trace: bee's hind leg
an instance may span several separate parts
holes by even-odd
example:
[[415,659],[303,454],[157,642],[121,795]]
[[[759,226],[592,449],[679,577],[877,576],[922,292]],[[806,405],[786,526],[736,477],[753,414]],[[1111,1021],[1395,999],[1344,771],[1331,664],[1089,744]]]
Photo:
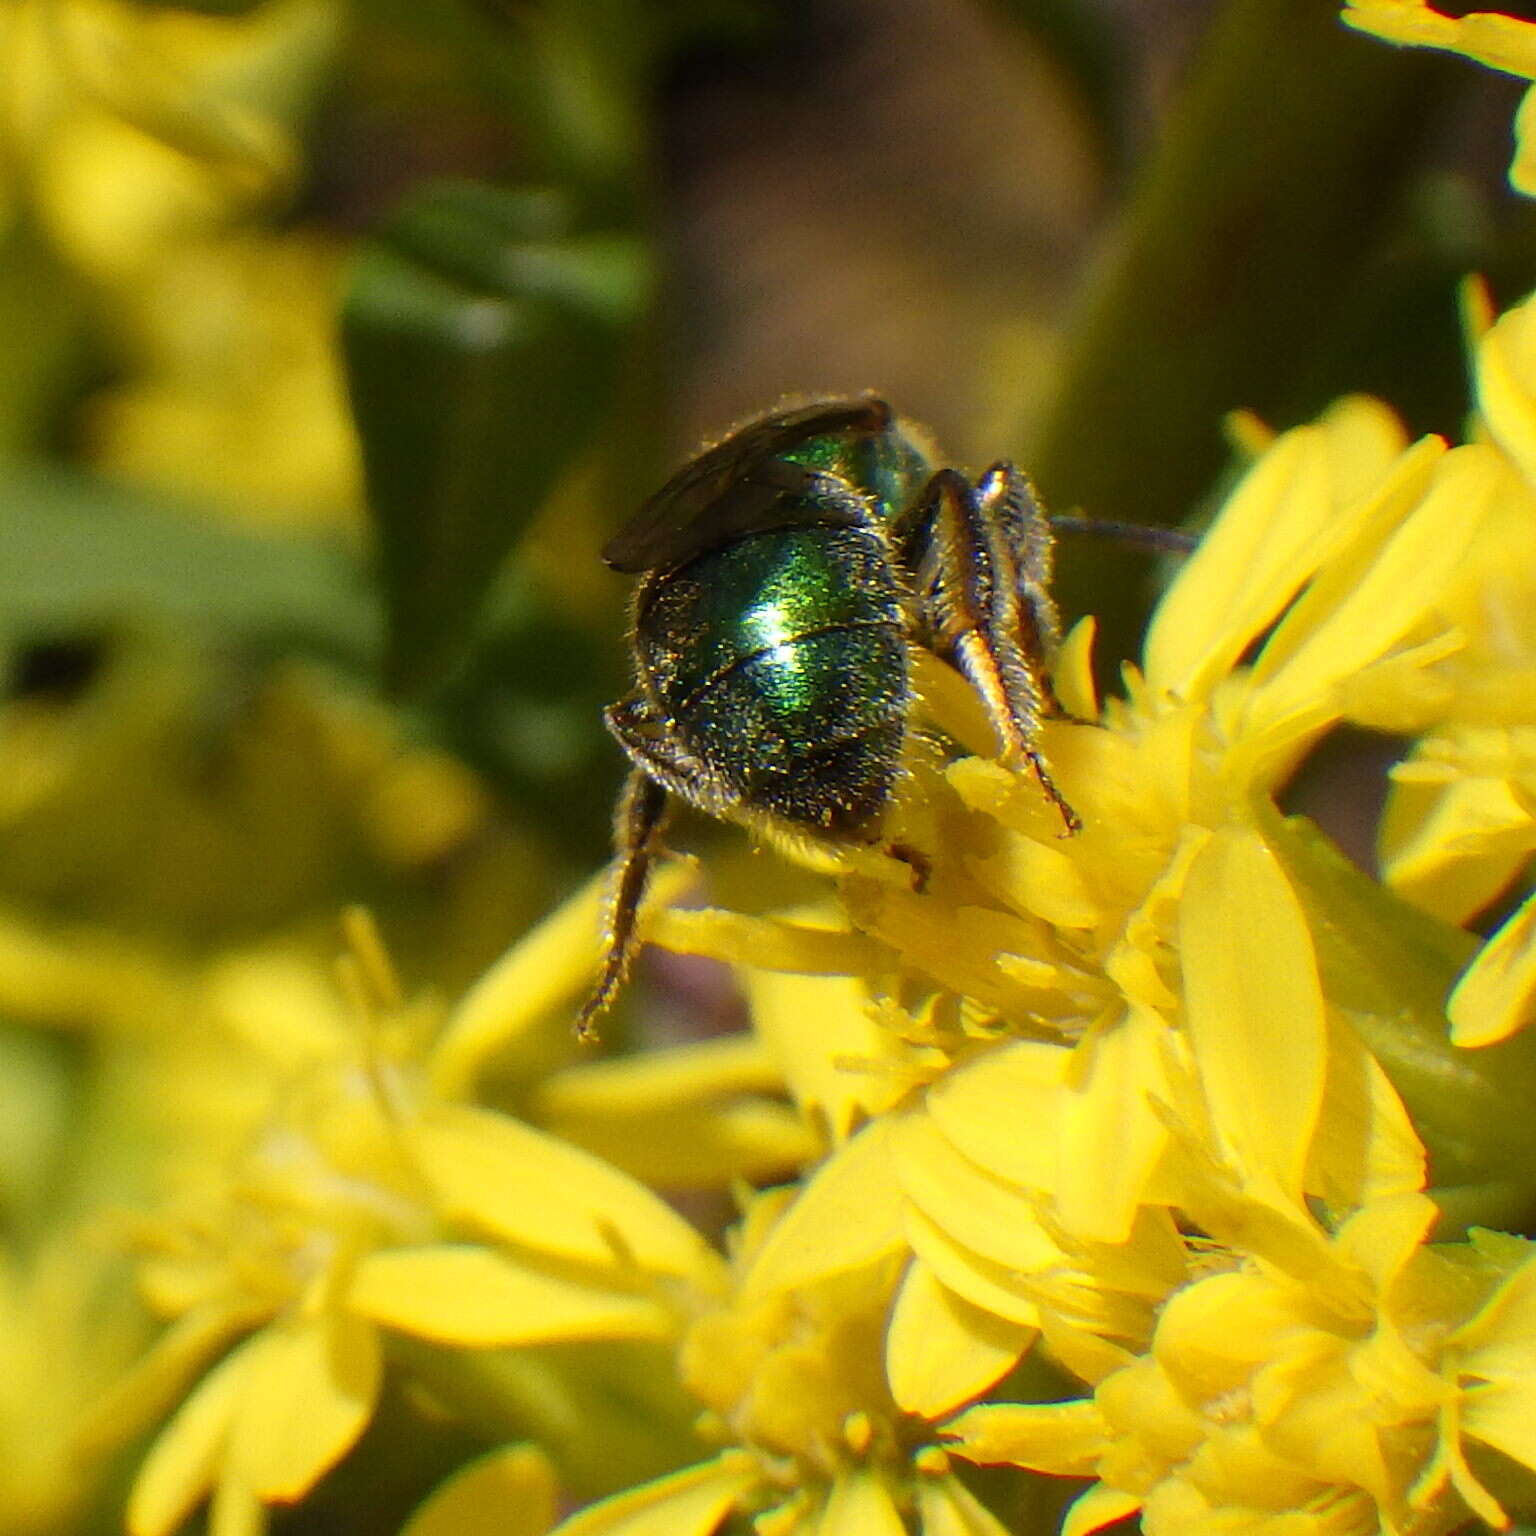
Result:
[[929,644],[961,670],[980,694],[1007,757],[1027,764],[1070,835],[1081,829],[1081,820],[1056,787],[1038,746],[1042,718],[1058,711],[1045,668],[1058,640],[1059,622],[1048,588],[1052,548],[1050,527],[1025,478],[1009,464],[997,464],[974,486],[955,469],[938,470],[926,489],[915,524],[926,540],[917,571],[921,615]]
[[608,1009],[626,978],[639,945],[638,918],[653,861],[660,850],[668,803],[667,791],[638,765],[630,771],[615,811],[614,828],[616,854],[604,926],[605,952],[600,972],[576,1019],[576,1034],[583,1040],[595,1039],[597,1018]]

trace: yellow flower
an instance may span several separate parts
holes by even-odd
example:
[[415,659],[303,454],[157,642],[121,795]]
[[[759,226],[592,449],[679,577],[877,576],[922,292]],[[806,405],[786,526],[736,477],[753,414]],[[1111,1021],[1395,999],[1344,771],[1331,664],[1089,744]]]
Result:
[[[223,1356],[190,1392],[148,1454],[129,1501],[129,1526],[136,1536],[165,1536],[209,1493],[220,1530],[259,1530],[264,1505],[298,1499],[352,1446],[373,1414],[386,1336],[418,1340],[429,1349],[488,1353],[573,1340],[644,1344],[674,1338],[683,1316],[720,1285],[720,1261],[699,1236],[654,1195],[597,1159],[505,1115],[442,1101],[430,1092],[426,1043],[439,1022],[435,1008],[405,1007],[371,928],[355,921],[348,975],[357,1018],[347,1048],[305,1053],[254,1139],[213,1181],[161,1214],[136,1221],[141,1288],[152,1309],[172,1324],[100,1414],[121,1430],[177,1401],[211,1358]],[[585,979],[578,960],[570,991]]]
[[684,1380],[705,1408],[701,1432],[727,1445],[716,1458],[592,1505],[559,1526],[560,1536],[639,1536],[658,1530],[673,1536],[708,1536],[734,1515],[751,1515],[757,1530],[769,1533],[811,1528],[830,1536],[895,1536],[912,1527],[931,1536],[1003,1536],[1005,1528],[956,1477],[929,1424],[897,1407],[881,1369],[881,1344],[896,1270],[883,1260],[791,1290],[762,1288],[757,1266],[790,1192],[782,1191],[755,1198],[737,1235],[734,1292],[725,1303],[700,1315],[685,1335],[679,1363]]
[[0,193],[27,195],[66,261],[99,282],[128,285],[151,270],[169,245],[219,229],[290,186],[297,167],[297,122],[336,39],[341,9],[330,0],[269,0],[241,16],[218,17],[118,0],[13,0],[0,11],[0,74],[7,86],[0,108]]
[[92,1225],[69,1223],[53,1227],[25,1260],[8,1251],[0,1259],[0,1459],[6,1474],[0,1481],[0,1531],[9,1536],[63,1536],[81,1530],[111,1465],[80,1437],[99,1398],[141,1343],[142,1326],[114,1270],[120,1265]]
[[461,1469],[416,1510],[401,1536],[543,1536],[556,1522],[558,1490],[549,1460],[533,1445],[511,1445],[485,1455]]
[[123,634],[106,643],[99,670],[77,697],[22,696],[0,703],[0,748],[8,764],[0,799],[0,832],[5,848],[0,887],[11,901],[74,912],[124,932],[187,944],[218,942],[287,922],[321,904],[329,918],[338,871],[363,863],[395,879],[414,877],[452,853],[464,857],[488,825],[492,805],[482,783],[459,760],[406,742],[381,708],[349,697],[317,672],[298,666],[280,668],[229,709],[213,705],[235,686],[210,655],[160,634]]
[[1096,1480],[1064,1521],[1065,1536],[1081,1536],[1138,1510],[1148,1536],[1295,1532],[1299,1536],[1373,1536],[1383,1530],[1426,1536],[1461,1526],[1471,1514],[1501,1529],[1509,1520],[1468,1461],[1484,1445],[1536,1469],[1536,1383],[1531,1348],[1536,1262],[1517,1239],[1441,1250],[1422,1246],[1436,1211],[1422,1195],[1400,1194],[1368,1203],[1329,1238],[1299,1216],[1288,1219],[1219,1194],[1201,1206],[1216,1241],[1205,1245],[1189,1281],[1164,1301],[1149,1348],[1134,1357],[1104,1361],[1089,1398],[1058,1403],[982,1405],[964,1412],[947,1427],[957,1453],[973,1460]]
[[[1347,0],[1343,18],[1349,25],[1394,43],[1452,51],[1494,69],[1529,80],[1536,80],[1536,23],[1499,13],[1475,11],[1450,16],[1434,9],[1424,0]],[[1508,176],[1516,190],[1536,195],[1536,95],[1528,91],[1516,116],[1517,151]]]
[[[1442,596],[1441,607],[1463,641],[1461,648],[1432,669],[1413,709],[1378,713],[1363,693],[1356,701],[1356,717],[1366,724],[1422,732],[1409,755],[1392,770],[1393,787],[1379,835],[1385,880],[1407,899],[1445,919],[1465,923],[1501,895],[1525,868],[1536,845],[1536,300],[1527,300],[1480,329],[1474,356],[1480,431],[1496,454],[1496,486],[1482,525]],[[1469,1046],[1493,1044],[1531,1020],[1536,994],[1536,954],[1529,940],[1534,908],[1528,903],[1493,936],[1452,999],[1450,1010],[1456,1042]]]
[[[1437,606],[1499,475],[1498,455],[1481,444],[1449,451],[1437,438],[1404,449],[1396,424],[1380,406],[1354,401],[1272,444],[1248,473],[1161,604],[1147,641],[1145,672],[1127,671],[1127,697],[1098,706],[1087,680],[1085,630],[1067,644],[1057,683],[1073,719],[1049,723],[1045,747],[1058,783],[1085,821],[1081,835],[1066,841],[1033,783],[989,760],[918,755],[888,840],[921,852],[928,868],[918,890],[909,863],[878,850],[847,856],[840,884],[844,910],[756,919],[713,913],[663,913],[652,934],[661,945],[712,953],[744,966],[757,1030],[781,1058],[786,1081],[839,1148],[813,1184],[801,1249],[831,1270],[880,1218],[884,1244],[911,1247],[957,1295],[1024,1326],[1043,1304],[1072,1325],[1114,1334],[1124,1323],[1116,1300],[1062,1308],[1032,1275],[1090,1273],[1136,1233],[1130,1275],[1103,1290],[1135,1292],[1153,1272],[1177,1189],[1167,1183],[1168,1114],[1182,1081],[1194,1082],[1211,1142],[1286,1202],[1320,1199],[1336,1210],[1422,1184],[1422,1151],[1394,1092],[1321,980],[1307,914],[1280,853],[1289,849],[1271,798],[1302,755],[1364,690],[1408,707],[1426,685],[1425,671],[1457,644]],[[926,706],[953,737],[984,752],[992,745],[973,697],[936,662],[920,670]],[[870,1138],[890,1139],[899,1197],[880,1195],[885,1155],[857,1151]],[[855,1235],[813,1214],[826,1191],[827,1210],[864,1212]],[[887,1119],[848,1141],[863,1117]]]
[[354,432],[346,408],[333,322],[340,291],[341,248],[301,234],[244,235],[178,243],[127,291],[113,317],[129,380],[90,403],[83,428],[90,457],[113,477],[188,493],[267,524],[354,526],[361,503],[360,466]]

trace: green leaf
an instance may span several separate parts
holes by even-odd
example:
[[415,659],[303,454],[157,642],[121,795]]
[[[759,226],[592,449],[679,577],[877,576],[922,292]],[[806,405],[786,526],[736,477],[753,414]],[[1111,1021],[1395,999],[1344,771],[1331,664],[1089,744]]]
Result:
[[608,849],[613,800],[623,769],[623,758],[602,724],[602,706],[624,690],[624,652],[616,637],[596,634],[533,583],[513,579],[494,596],[489,621],[477,633],[468,665],[455,671],[431,697],[426,714],[438,739],[469,763],[536,824],[545,828],[580,867],[602,860]]
[[96,629],[147,617],[204,626],[223,637],[320,653],[361,670],[375,653],[376,614],[358,563],[338,547],[295,537],[261,535],[213,522],[205,510],[118,489],[54,466],[0,464],[0,644]]
[[1536,1036],[1529,1032],[1476,1051],[1452,1045],[1443,1005],[1452,985],[1479,945],[1476,937],[1408,905],[1354,865],[1308,819],[1264,816],[1264,835],[1283,862],[1306,910],[1327,997],[1360,1033],[1401,1096],[1430,1155],[1431,1191],[1453,1227],[1480,1225],[1522,1228],[1536,1212]]
[[388,616],[386,674],[397,689],[418,690],[440,679],[467,646],[477,615],[504,558],[559,477],[589,446],[611,400],[631,323],[643,308],[649,282],[640,242],[618,233],[578,231],[566,201],[553,191],[502,189],[454,181],[421,192],[358,259],[344,313],[343,335],[352,401],[359,426]]

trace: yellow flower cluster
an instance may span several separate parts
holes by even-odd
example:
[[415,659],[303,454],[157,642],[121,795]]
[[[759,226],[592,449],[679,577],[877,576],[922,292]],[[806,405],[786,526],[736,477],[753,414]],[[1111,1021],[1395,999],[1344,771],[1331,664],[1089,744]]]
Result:
[[329,322],[339,294],[340,243],[300,228],[284,233],[260,226],[289,202],[301,168],[298,139],[346,21],[340,0],[275,0],[222,15],[124,0],[7,0],[0,17],[0,228],[35,232],[51,263],[38,286],[63,294],[60,327],[78,326],[88,307],[123,381],[96,399],[82,424],[91,457],[106,473],[140,484],[197,494],[250,515],[296,523],[350,520],[360,499],[357,459]]
[[[939,1453],[1098,1480],[1068,1515],[1067,1530],[1083,1533],[1139,1509],[1148,1532],[1257,1531],[1282,1513],[1294,1531],[1449,1530],[1471,1511],[1504,1524],[1497,1500],[1468,1468],[1468,1441],[1536,1465],[1523,1423],[1536,1410],[1524,1246],[1422,1248],[1433,1219],[1420,1132],[1371,1047],[1393,990],[1363,1007],[1359,976],[1336,980],[1316,849],[1272,798],[1305,750],[1343,718],[1420,715],[1465,658],[1467,640],[1440,605],[1464,580],[1514,483],[1493,445],[1408,444],[1380,406],[1357,400],[1264,448],[1161,603],[1125,697],[1099,707],[1089,691],[1085,630],[1068,642],[1057,684],[1072,719],[1051,725],[1046,746],[1057,779],[1085,826],[1066,842],[1030,781],[980,757],[918,762],[897,840],[932,857],[920,891],[904,862],[877,851],[848,858],[839,886],[843,913],[757,919],[706,911],[661,914],[653,939],[743,965],[756,1027],[778,1052],[795,1095],[828,1128],[835,1145],[758,1251],[741,1291],[759,1306],[857,1282],[892,1290],[880,1347],[892,1402],[831,1459],[795,1484],[825,1487],[820,1530],[863,1530],[839,1516],[850,1480],[880,1479],[893,1510],[921,1509],[906,1480]],[[1091,1399],[953,1410],[995,1389],[1036,1341],[1054,1363],[1095,1388]],[[953,739],[987,741],[975,703],[935,665],[925,703]],[[755,1412],[729,1420],[761,1457],[755,1499],[773,1486],[773,1460]],[[621,1500],[572,1522],[579,1532],[632,1531]],[[802,1400],[802,1437],[830,1445],[813,1412],[825,1389]],[[915,1445],[899,1475],[871,1449]]]
[[[353,913],[335,999],[274,951],[166,974],[152,1004],[240,1039],[222,1155],[205,1167],[180,1158],[174,1195],[137,1202],[125,1238],[161,1334],[94,1408],[95,1439],[157,1425],[127,1501],[133,1536],[171,1536],[206,1499],[215,1536],[261,1532],[271,1508],[308,1497],[366,1433],[393,1370],[428,1406],[510,1443],[461,1469],[415,1513],[409,1536],[556,1528],[564,1536],[706,1536],[748,1521],[761,1536],[1004,1536],[1065,1510],[1067,1536],[1137,1515],[1149,1536],[1437,1536],[1477,1519],[1500,1529],[1536,1509],[1536,1250],[1488,1226],[1532,1221],[1536,905],[1517,892],[1536,839],[1536,299],[1495,320],[1473,293],[1478,415],[1468,443],[1408,442],[1390,409],[1358,398],[1281,437],[1238,421],[1251,461],[1166,593],[1117,696],[1097,696],[1088,621],[1061,648],[1043,751],[1084,827],[1069,839],[1033,780],[994,761],[990,727],[964,682],[932,657],[917,658],[922,717],[884,846],[840,854],[820,896],[781,912],[672,908],[691,871],[663,870],[644,920],[653,944],[734,966],[751,1009],[749,1037],[576,1064],[569,1020],[596,964],[597,882],[542,922],[450,1006],[402,988],[368,919]],[[1298,765],[1343,722],[1408,737],[1383,828],[1383,883],[1358,872],[1280,802]],[[1353,0],[1354,24],[1522,69],[1533,27],[1476,15],[1450,20],[1411,0]],[[657,1193],[736,1184],[739,1215],[723,1254]],[[1501,896],[1513,911],[1486,944],[1458,926]]]

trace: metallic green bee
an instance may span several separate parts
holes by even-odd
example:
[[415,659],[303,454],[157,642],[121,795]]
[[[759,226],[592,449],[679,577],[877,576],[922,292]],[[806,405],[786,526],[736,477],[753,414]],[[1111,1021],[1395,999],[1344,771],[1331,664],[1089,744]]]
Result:
[[616,863],[605,962],[577,1024],[583,1036],[620,987],[636,947],[636,917],[671,795],[717,817],[843,844],[873,843],[895,789],[911,712],[910,646],[923,646],[958,668],[973,684],[993,721],[1004,758],[1028,765],[1070,835],[1081,823],[1054,784],[1038,747],[1040,719],[1055,706],[1044,668],[1059,639],[1059,618],[1050,592],[1053,532],[1024,475],[1002,461],[973,482],[953,468],[934,468],[884,400],[864,397],[816,401],[756,420],[703,453],[671,479],[603,550],[612,569],[641,575],[632,613],[637,688],[606,711],[606,723],[634,764],[615,816]]

